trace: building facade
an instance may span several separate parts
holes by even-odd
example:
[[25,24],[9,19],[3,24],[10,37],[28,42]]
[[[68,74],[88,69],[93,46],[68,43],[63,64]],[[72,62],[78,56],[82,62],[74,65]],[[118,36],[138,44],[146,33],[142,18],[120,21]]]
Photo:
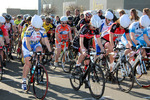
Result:
[[83,8],[85,10],[96,10],[100,9],[105,10],[109,8],[114,9],[112,10],[121,9],[129,9],[134,8],[140,10],[141,12],[143,8],[150,7],[150,0],[42,0],[42,6],[41,4],[42,8],[44,7],[43,5],[47,5],[45,4],[52,5],[49,7],[55,7],[55,13],[53,13],[60,16],[65,15],[66,10],[68,6],[73,4]]

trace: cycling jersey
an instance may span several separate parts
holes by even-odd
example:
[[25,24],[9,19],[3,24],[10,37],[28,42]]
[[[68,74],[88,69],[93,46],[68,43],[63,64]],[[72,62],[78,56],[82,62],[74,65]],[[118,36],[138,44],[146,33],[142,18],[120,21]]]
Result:
[[0,31],[0,37],[3,37],[3,35],[6,36],[8,36],[8,32],[5,26],[6,25],[2,25],[0,28],[1,33]]
[[91,22],[89,21],[88,21],[84,18],[80,20],[76,27],[78,31],[79,31],[81,27],[85,24],[89,24]]
[[22,26],[26,23],[23,19],[19,25],[21,26],[22,29],[24,27]]
[[15,25],[19,25],[22,21],[21,19],[20,21],[17,19],[14,21]]
[[28,23],[25,23],[23,27],[21,37],[21,41],[23,39],[25,31],[26,31],[29,25]]
[[26,57],[30,57],[30,52],[27,47],[26,42],[26,37],[30,37],[30,42],[29,40],[30,44],[30,45],[34,52],[35,50],[36,52],[36,48],[39,46],[42,47],[40,43],[41,38],[43,38],[47,37],[45,30],[43,27],[38,31],[35,31],[33,27],[31,26],[30,25],[27,29],[27,31],[25,33],[24,37],[22,41],[23,44],[22,44],[24,59]]
[[45,21],[43,24],[43,26],[46,31],[47,34],[48,32],[51,28],[52,28],[54,27],[50,24],[46,25]]
[[5,23],[5,26],[8,32],[9,31],[12,29],[12,24],[10,23]]
[[114,34],[113,39],[114,42],[116,39],[120,39],[123,34],[126,33],[124,34],[129,34],[129,30],[127,28],[121,29],[120,30],[120,25],[116,23],[112,24],[108,29],[108,30],[102,33],[101,37],[106,40],[109,41],[109,34]]

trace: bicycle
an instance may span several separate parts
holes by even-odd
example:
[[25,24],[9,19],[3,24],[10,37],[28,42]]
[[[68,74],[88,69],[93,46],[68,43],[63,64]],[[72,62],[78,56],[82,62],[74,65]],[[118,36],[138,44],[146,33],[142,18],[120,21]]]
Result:
[[[135,60],[133,64],[132,65],[133,69],[134,67],[135,82],[141,87],[146,88],[150,87],[150,65],[148,65],[146,66],[144,61],[150,61],[149,54],[150,56],[150,53],[147,53],[147,58],[142,57],[142,51],[143,50],[139,49],[135,52]],[[139,48],[148,49],[150,50],[150,47],[142,47],[142,46]]]
[[33,92],[35,97],[39,99],[42,99],[43,100],[45,97],[47,93],[48,89],[48,74],[45,68],[40,62],[40,56],[45,55],[52,55],[49,53],[50,54],[45,54],[41,52],[34,52],[34,53],[30,60],[28,61],[31,61],[32,67],[30,68],[30,72],[27,79],[27,84],[26,82],[27,86],[27,91],[25,92],[28,92],[32,83],[33,87]]
[[[70,53],[68,48],[67,50],[66,43],[67,42],[69,41],[67,40],[62,40],[59,45],[64,45],[64,47],[60,55],[60,59],[59,59],[61,63],[61,66],[64,72],[69,73],[70,71],[70,65],[69,67],[70,61],[72,61],[72,58],[69,57],[73,57],[71,55],[71,51]],[[55,54],[54,52],[53,58],[50,62],[50,68],[52,69],[56,69],[56,66],[54,66],[54,62]]]
[[85,83],[87,87],[88,87],[90,92],[92,96],[93,97],[97,99],[101,98],[103,95],[105,88],[105,80],[103,72],[101,68],[102,67],[94,63],[94,58],[92,53],[88,52],[88,54],[90,57],[91,58],[85,57],[86,58],[82,61],[89,60],[90,60],[89,64],[87,68],[88,69],[83,68],[83,66],[78,67],[77,68],[76,63],[77,62],[73,61],[70,66],[71,70],[70,75],[70,81],[71,85],[74,90],[78,91],[83,84]]
[[[115,52],[116,51],[120,52],[116,54],[118,55],[115,56],[115,63],[117,64],[115,64],[112,72],[110,72],[109,65],[109,57],[105,55],[102,57],[98,57],[95,62],[96,63],[102,66],[102,70],[104,71],[106,80],[107,82],[108,80],[118,84],[119,87],[121,91],[126,92],[126,93],[130,92],[133,87],[134,83],[134,74],[133,69],[131,65],[128,61],[128,57],[123,54],[125,53],[123,53],[125,49],[130,49],[128,48],[122,47],[124,48],[115,48]],[[108,55],[113,54],[114,56],[114,53],[111,53]]]

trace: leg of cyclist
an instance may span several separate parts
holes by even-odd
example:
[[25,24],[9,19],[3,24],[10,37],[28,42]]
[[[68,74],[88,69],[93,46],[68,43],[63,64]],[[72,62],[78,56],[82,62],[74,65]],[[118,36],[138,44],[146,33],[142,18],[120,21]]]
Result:
[[56,44],[56,48],[55,52],[56,50],[55,56],[56,54],[55,59],[54,66],[58,66],[58,59],[60,55],[61,51],[61,45],[57,43],[54,44]]

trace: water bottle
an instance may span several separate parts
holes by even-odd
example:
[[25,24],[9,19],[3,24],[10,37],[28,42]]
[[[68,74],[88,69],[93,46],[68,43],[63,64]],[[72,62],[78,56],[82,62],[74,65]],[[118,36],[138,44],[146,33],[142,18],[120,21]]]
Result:
[[33,74],[35,70],[36,66],[34,65],[31,72]]

